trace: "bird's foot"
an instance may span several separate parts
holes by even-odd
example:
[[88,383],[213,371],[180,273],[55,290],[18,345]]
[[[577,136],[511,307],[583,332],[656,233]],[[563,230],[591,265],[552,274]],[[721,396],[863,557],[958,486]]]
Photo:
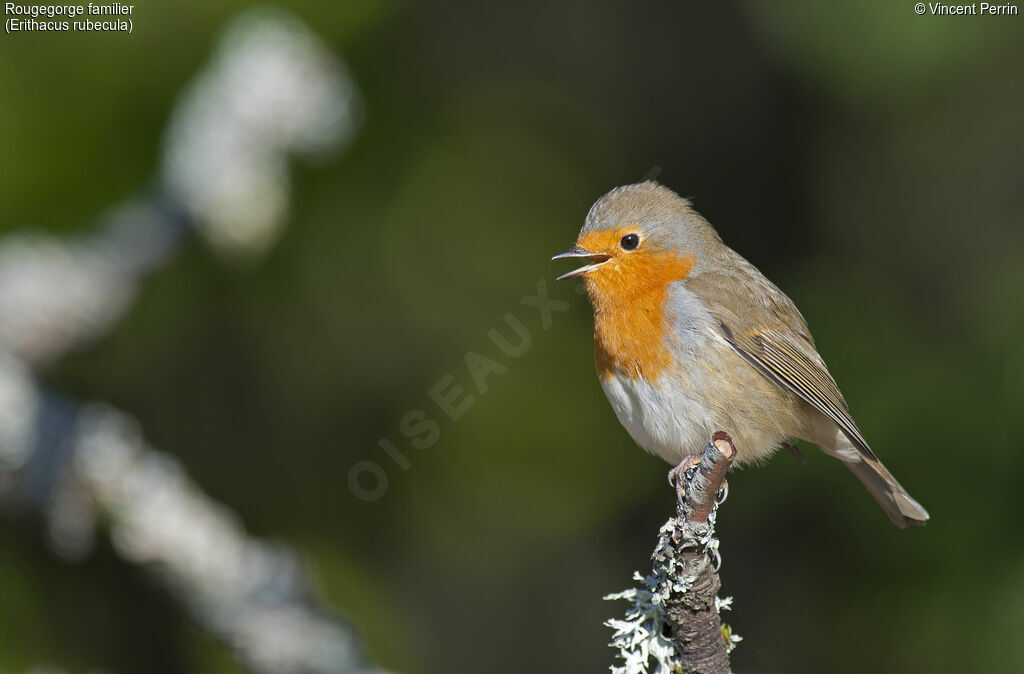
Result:
[[692,472],[701,464],[701,456],[687,456],[676,466],[668,472],[668,480],[670,485],[674,487],[677,493],[677,497],[681,502],[685,497],[685,488],[686,484],[693,476]]

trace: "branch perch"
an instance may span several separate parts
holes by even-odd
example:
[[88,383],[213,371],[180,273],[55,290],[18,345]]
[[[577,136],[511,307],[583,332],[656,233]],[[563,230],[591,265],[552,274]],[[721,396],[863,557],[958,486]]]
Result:
[[730,671],[728,654],[733,642],[723,634],[719,611],[718,593],[720,588],[718,542],[714,535],[714,515],[717,505],[726,496],[725,475],[736,456],[737,451],[729,435],[719,430],[712,437],[699,464],[678,477],[684,497],[677,501],[677,512],[671,537],[661,537],[651,559],[656,572],[660,566],[669,577],[687,581],[688,589],[670,594],[664,606],[677,656],[684,672],[696,674],[718,674]]
[[[729,654],[740,638],[721,622],[719,611],[729,607],[731,600],[717,597],[720,588],[718,543],[714,530],[717,508],[725,499],[728,488],[724,478],[738,453],[728,433],[716,431],[708,444],[699,464],[681,465],[672,472],[678,496],[676,515],[660,528],[658,543],[652,555],[652,573],[646,577],[634,575],[645,586],[606,597],[631,600],[633,605],[623,620],[610,620],[606,624],[616,630],[612,643],[625,662],[623,667],[612,667],[614,674],[730,674]],[[655,659],[654,669],[650,667],[649,658]]]

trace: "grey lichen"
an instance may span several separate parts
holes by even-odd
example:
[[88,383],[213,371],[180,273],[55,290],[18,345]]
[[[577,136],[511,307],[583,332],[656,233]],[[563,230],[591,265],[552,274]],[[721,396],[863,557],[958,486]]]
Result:
[[[611,619],[603,623],[615,631],[609,646],[617,650],[617,663],[611,667],[612,674],[681,674],[685,671],[729,672],[728,655],[742,638],[719,620],[720,612],[731,608],[732,598],[716,596],[720,585],[717,574],[721,561],[718,551],[719,543],[714,530],[718,507],[727,493],[716,488],[705,496],[708,504],[703,517],[693,517],[695,502],[689,502],[688,496],[697,496],[696,489],[679,501],[677,516],[669,520],[660,528],[657,545],[652,555],[652,572],[648,575],[633,573],[639,586],[604,597],[609,600],[622,599],[631,602],[624,619]],[[698,472],[695,466],[684,474],[685,486],[690,486]],[[709,446],[710,464],[717,458]]]
[[633,578],[643,585],[603,597],[607,600],[623,599],[632,603],[624,619],[610,619],[603,624],[615,630],[610,646],[616,649],[623,662],[621,666],[611,666],[612,674],[674,674],[679,671],[674,662],[674,645],[663,635],[667,625],[661,605],[663,590],[659,588],[659,581],[654,573],[645,577],[636,571]]

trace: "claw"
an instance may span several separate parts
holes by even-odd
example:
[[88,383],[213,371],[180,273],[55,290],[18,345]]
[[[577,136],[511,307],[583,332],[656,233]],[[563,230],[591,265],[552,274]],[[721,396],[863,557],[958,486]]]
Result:
[[696,467],[700,465],[701,457],[699,456],[695,457],[687,456],[676,466],[671,469],[668,473],[668,480],[670,485],[676,489],[677,496],[680,501],[685,498],[685,486],[687,481],[692,478],[692,472]]
[[713,548],[709,550],[709,552],[714,566],[714,570],[716,573],[720,570],[722,563],[721,555],[717,548]]
[[720,505],[725,502],[728,496],[729,490],[728,482],[725,480],[723,480],[721,487],[716,497],[716,504]]

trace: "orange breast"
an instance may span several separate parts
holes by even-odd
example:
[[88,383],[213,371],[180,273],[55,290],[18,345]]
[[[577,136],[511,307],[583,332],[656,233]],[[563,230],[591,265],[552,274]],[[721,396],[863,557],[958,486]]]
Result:
[[[696,256],[663,249],[645,249],[641,246],[637,251],[619,253],[598,269],[584,276],[587,290],[594,307],[596,363],[599,376],[605,380],[617,372],[633,380],[641,377],[649,381],[657,380],[662,373],[674,363],[673,355],[665,347],[665,335],[669,327],[665,312],[669,283],[686,278],[696,263]],[[600,248],[587,246],[588,242],[580,240],[581,245],[591,250]],[[613,239],[621,233],[608,233]]]

